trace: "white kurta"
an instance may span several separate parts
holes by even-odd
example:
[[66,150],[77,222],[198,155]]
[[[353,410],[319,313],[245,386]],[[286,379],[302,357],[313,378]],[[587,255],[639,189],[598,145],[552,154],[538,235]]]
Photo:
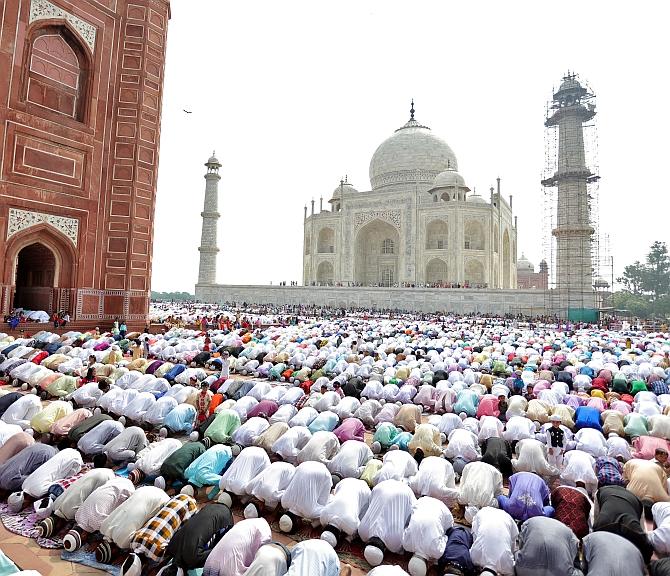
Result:
[[115,544],[122,549],[129,549],[133,534],[155,515],[162,506],[169,500],[169,496],[161,489],[151,486],[145,486],[138,489],[126,500],[110,514],[100,527],[101,534],[109,541]]
[[402,540],[404,531],[409,521],[416,498],[407,484],[394,480],[389,480],[379,484],[373,489],[369,507],[361,521],[359,528],[359,535],[363,542],[367,542],[374,537],[378,537],[391,552],[399,554],[402,550]]
[[266,451],[258,447],[248,447],[241,451],[239,455],[235,458],[220,480],[220,488],[240,496],[248,494],[249,485],[252,480],[265,469],[270,466],[270,460]]
[[248,493],[262,502],[269,508],[275,508],[278,504],[289,485],[295,473],[295,467],[291,464],[287,462],[274,462],[249,482],[247,489]]
[[350,536],[355,535],[360,524],[360,520],[367,509],[371,496],[370,488],[365,481],[354,478],[346,478],[337,484],[326,505],[321,512],[320,521],[323,527],[331,525]]
[[418,499],[414,506],[409,523],[403,534],[402,546],[405,551],[416,554],[427,561],[437,561],[444,553],[448,539],[445,532],[453,526],[453,517],[447,506],[443,502],[431,497],[425,496]]
[[332,474],[336,474],[341,478],[359,478],[368,462],[373,458],[373,454],[367,443],[356,440],[349,440],[344,442],[335,456],[327,465]]
[[502,510],[490,507],[484,507],[476,515],[472,524],[473,543],[470,552],[473,563],[478,567],[492,569],[497,573],[505,576],[514,574],[514,555],[518,530],[517,526],[511,516]]
[[430,496],[439,500],[448,505],[452,505],[456,503],[458,496],[458,490],[455,483],[455,476],[452,464],[446,459],[432,456],[423,459],[416,475],[409,479],[409,484],[413,491],[417,497],[426,496]]
[[25,479],[22,485],[22,491],[36,499],[38,499],[46,495],[49,487],[57,481],[74,475],[78,473],[83,465],[81,454],[75,449],[68,448],[57,453],[53,457],[43,464]]
[[183,446],[180,440],[172,438],[167,438],[156,442],[152,443],[137,454],[136,467],[149,476],[155,476],[160,473],[160,469],[164,461],[173,453]]
[[319,462],[307,461],[298,466],[290,483],[281,500],[281,504],[284,509],[307,520],[313,520],[319,518],[323,507],[327,504],[332,485],[331,475],[325,465]]

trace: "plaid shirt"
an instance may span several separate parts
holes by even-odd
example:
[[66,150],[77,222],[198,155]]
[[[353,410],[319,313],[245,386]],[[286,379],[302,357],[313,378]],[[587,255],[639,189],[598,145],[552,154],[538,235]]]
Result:
[[178,528],[197,511],[197,505],[195,499],[187,495],[180,494],[170,499],[141,529],[135,531],[130,546],[131,550],[136,553],[144,553],[150,560],[160,561],[169,542]]
[[650,385],[651,390],[658,396],[669,393],[669,388],[665,381],[661,380],[657,380]]
[[596,461],[596,473],[598,481],[598,487],[600,488],[604,486],[613,485],[624,486],[623,471],[620,463],[615,459],[611,457],[599,457]]

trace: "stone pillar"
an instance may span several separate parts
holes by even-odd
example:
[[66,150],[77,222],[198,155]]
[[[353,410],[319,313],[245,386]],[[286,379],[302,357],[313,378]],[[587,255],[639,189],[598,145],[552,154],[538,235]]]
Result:
[[595,177],[586,166],[583,133],[583,123],[595,117],[595,105],[588,103],[593,97],[577,80],[574,75],[567,75],[558,91],[554,94],[552,107],[556,111],[545,122],[546,126],[558,126],[558,164],[556,174],[543,182],[544,186],[557,186],[557,222],[552,234],[556,239],[557,254],[556,286],[562,310],[594,307],[592,281],[591,238],[594,232],[589,216],[588,182]]
[[204,205],[203,211],[201,212],[202,222],[201,244],[199,248],[200,255],[198,284],[216,284],[216,260],[219,249],[217,245],[217,228],[220,215],[218,211],[218,184],[220,180],[219,169],[221,165],[213,154],[205,165],[208,169],[205,177],[206,183]]

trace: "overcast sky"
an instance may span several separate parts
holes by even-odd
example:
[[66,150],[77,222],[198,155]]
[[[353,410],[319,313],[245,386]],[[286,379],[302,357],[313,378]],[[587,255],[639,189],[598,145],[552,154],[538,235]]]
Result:
[[415,99],[416,117],[452,146],[467,184],[484,195],[500,175],[503,194],[514,196],[519,248],[537,266],[542,256],[542,175],[545,161],[544,122],[546,102],[568,68],[577,72],[596,94],[600,176],[600,230],[610,235],[616,273],[637,258],[643,258],[653,240],[669,241],[667,184],[670,76],[667,69],[669,4],[665,2],[422,1],[366,0],[172,0],[165,77],[152,280],[152,289],[193,291],[197,279],[202,205],[204,197],[204,164],[214,148],[221,163],[218,283],[263,284],[301,279],[303,206],[323,195],[325,205],[344,173],[358,190],[369,190],[368,163],[377,146],[408,120],[410,98]]

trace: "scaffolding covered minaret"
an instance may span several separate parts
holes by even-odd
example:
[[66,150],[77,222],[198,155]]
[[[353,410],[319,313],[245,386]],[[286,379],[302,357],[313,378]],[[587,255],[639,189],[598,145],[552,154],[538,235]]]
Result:
[[218,209],[218,184],[221,178],[219,171],[222,165],[213,153],[205,165],[207,169],[205,176],[206,183],[203,213],[201,211],[202,222],[201,243],[199,249],[200,254],[198,284],[216,284],[216,261],[219,250],[217,243],[217,227],[220,216]]
[[597,317],[593,280],[592,244],[594,231],[589,194],[589,185],[599,178],[587,166],[584,141],[584,124],[596,116],[594,95],[581,85],[575,74],[568,73],[553,96],[545,126],[558,130],[558,152],[555,172],[542,182],[543,186],[556,188],[556,214],[552,234],[555,239],[556,252],[555,283],[553,307],[562,317],[577,320],[595,321]]

